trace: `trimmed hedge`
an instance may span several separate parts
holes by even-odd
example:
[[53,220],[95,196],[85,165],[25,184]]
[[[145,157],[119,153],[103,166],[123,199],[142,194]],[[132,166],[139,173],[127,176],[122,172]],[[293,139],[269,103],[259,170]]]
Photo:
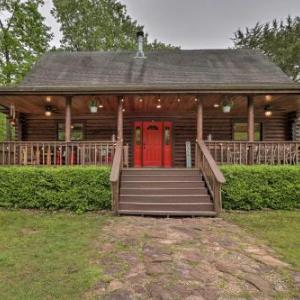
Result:
[[53,167],[0,167],[0,206],[8,208],[30,208],[55,210],[60,209],[65,209],[80,212],[102,209],[108,209],[111,205],[111,197],[109,177],[110,173],[110,169],[105,167],[61,167],[57,168]]
[[226,180],[222,192],[223,208],[228,209],[251,210],[256,210],[265,208],[276,209],[300,209],[300,166],[276,166],[260,165],[258,166],[220,166]]

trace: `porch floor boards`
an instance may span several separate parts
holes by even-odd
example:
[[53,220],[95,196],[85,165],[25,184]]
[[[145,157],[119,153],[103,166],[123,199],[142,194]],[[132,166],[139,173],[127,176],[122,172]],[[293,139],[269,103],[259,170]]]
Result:
[[118,213],[122,215],[146,215],[169,216],[215,216],[216,214],[212,200],[209,194],[202,176],[199,170],[195,169],[177,168],[127,168],[122,170],[120,192],[120,197]]

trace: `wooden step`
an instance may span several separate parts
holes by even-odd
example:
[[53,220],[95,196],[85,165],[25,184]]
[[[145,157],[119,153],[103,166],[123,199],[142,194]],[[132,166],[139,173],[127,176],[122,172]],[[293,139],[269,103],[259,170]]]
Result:
[[120,202],[119,205],[119,210],[136,211],[142,211],[146,212],[149,211],[187,211],[185,212],[213,211],[213,205],[211,202],[207,203],[188,203],[190,202],[182,203],[151,203],[129,202]]
[[166,203],[164,204],[173,203],[187,203],[185,202],[192,203],[210,203],[211,199],[209,195],[155,195],[151,195],[147,194],[143,195],[128,195],[121,194],[120,197],[120,203],[125,202],[130,203],[128,202],[141,203]]
[[149,168],[140,168],[130,169],[123,169],[121,176],[120,197],[118,207],[118,214],[137,215],[177,216],[215,216],[214,206],[212,200],[200,171],[196,169],[187,169],[181,168],[177,169]]
[[123,195],[188,195],[208,195],[208,193],[207,188],[203,187],[195,188],[165,188],[167,187],[159,188],[156,187],[152,188],[138,188],[134,187],[132,188],[121,188],[120,190],[120,194]]
[[176,174],[168,175],[161,175],[163,174],[155,175],[149,175],[142,174],[144,175],[122,175],[121,179],[124,181],[183,181],[181,182],[190,181],[203,181],[201,176],[199,175],[174,175]]
[[204,187],[204,181],[125,181],[121,180],[121,188],[149,188],[147,187],[154,188],[195,188]]
[[166,217],[172,216],[191,217],[197,217],[195,216],[204,217],[214,217],[217,215],[215,211],[192,211],[194,212],[188,211],[170,211],[172,210],[164,211],[148,211],[130,210],[120,210],[117,212],[121,215],[133,215],[152,216],[168,216]]

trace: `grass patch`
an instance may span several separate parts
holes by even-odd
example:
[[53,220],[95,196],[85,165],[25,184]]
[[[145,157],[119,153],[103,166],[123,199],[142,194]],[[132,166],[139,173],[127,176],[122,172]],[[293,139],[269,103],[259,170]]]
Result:
[[100,266],[92,264],[101,254],[95,245],[104,224],[108,217],[103,215],[91,214],[78,215],[70,213],[53,213],[26,211],[14,211],[0,210],[0,291],[1,299],[82,299],[85,292],[100,279]]
[[300,236],[299,232],[300,226],[300,211],[260,211],[256,212],[232,212],[223,214],[224,218],[241,226],[262,240],[267,242],[284,260],[293,265],[300,270]]

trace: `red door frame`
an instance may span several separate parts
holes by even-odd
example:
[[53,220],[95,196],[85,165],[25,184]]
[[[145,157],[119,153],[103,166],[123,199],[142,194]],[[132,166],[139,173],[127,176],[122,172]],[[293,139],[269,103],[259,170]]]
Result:
[[[172,159],[173,151],[173,122],[169,121],[160,121],[138,121],[134,122],[133,140],[134,146],[134,155],[133,159],[134,167],[172,167],[173,157]],[[147,141],[145,144],[145,138],[147,138],[145,128],[149,125],[157,125],[160,133],[161,149],[160,147],[159,154],[153,157],[148,157],[152,162],[147,161],[147,157],[145,157],[147,149],[144,149],[144,147],[151,147],[151,145],[147,145]],[[156,145],[157,150],[158,145]],[[154,145],[153,149],[156,147]],[[156,163],[154,162],[156,159]]]

